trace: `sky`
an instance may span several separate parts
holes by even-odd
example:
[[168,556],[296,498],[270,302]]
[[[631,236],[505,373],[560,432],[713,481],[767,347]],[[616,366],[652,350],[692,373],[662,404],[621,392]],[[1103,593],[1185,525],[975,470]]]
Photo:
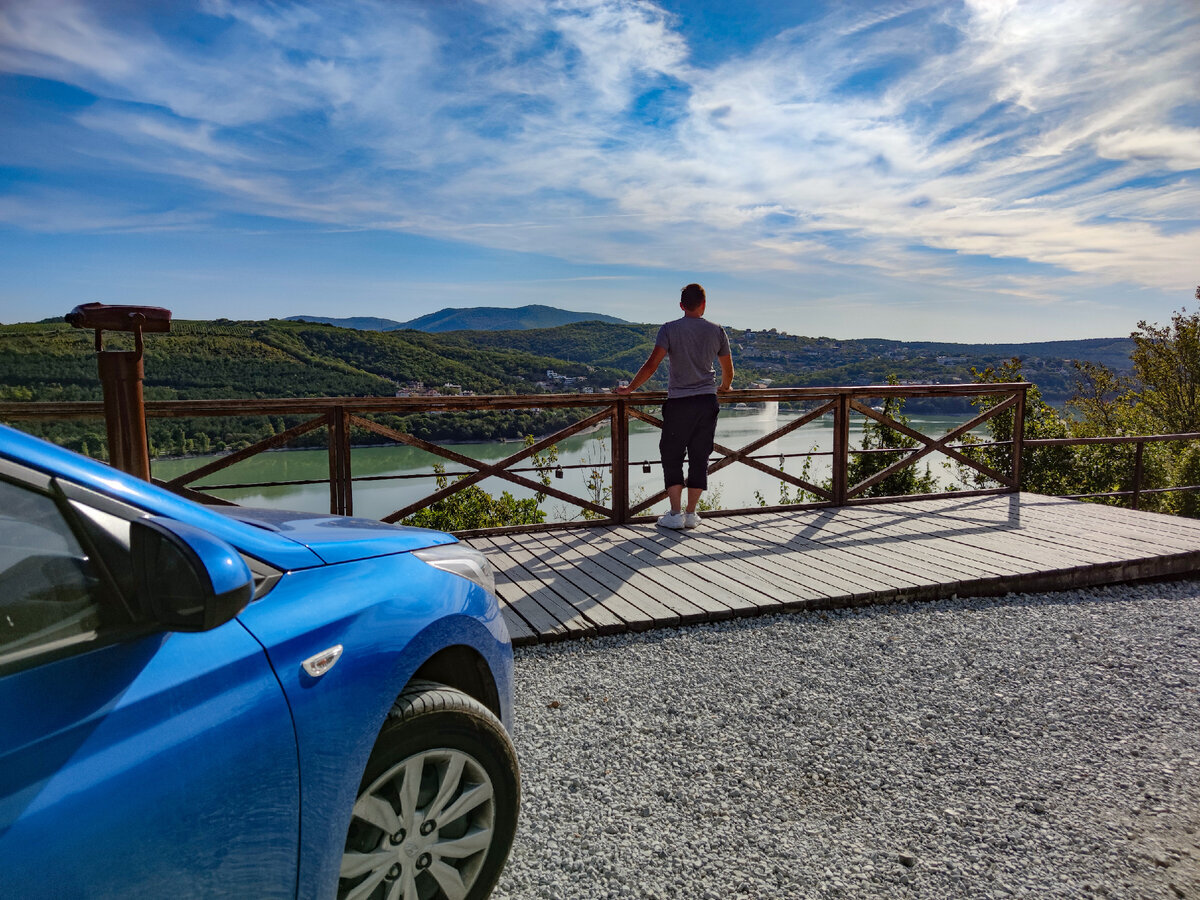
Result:
[[1200,278],[1200,3],[1195,0],[922,0],[870,2],[559,0],[321,2],[0,0],[0,322],[33,321],[91,301],[167,306],[179,319],[262,319],[292,315],[379,316],[403,321],[446,307],[548,305],[654,323],[675,317],[680,287],[697,280],[709,291],[708,317],[724,325],[831,337],[988,342],[1119,336],[1191,304]]

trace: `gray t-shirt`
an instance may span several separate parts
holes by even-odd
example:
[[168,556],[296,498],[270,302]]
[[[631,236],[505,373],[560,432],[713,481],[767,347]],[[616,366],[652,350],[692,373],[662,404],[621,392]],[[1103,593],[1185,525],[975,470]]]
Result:
[[719,325],[702,318],[685,316],[661,326],[654,345],[667,351],[669,363],[668,398],[673,398],[716,393],[717,382],[712,362],[716,357],[730,355],[730,347],[726,333]]

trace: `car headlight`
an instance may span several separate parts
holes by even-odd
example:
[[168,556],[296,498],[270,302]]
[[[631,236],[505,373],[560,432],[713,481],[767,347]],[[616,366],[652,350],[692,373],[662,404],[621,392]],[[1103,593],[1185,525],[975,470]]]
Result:
[[455,543],[435,546],[414,551],[414,555],[428,564],[445,571],[458,575],[471,581],[490,593],[495,595],[495,584],[494,569],[483,553],[463,543]]

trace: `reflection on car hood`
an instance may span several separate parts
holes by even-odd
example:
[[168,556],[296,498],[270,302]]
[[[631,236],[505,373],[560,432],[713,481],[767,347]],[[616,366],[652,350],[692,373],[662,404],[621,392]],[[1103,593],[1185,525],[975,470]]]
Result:
[[275,532],[306,546],[326,563],[338,563],[408,551],[456,541],[450,534],[426,529],[391,525],[371,519],[273,509],[240,507],[211,507],[230,518]]

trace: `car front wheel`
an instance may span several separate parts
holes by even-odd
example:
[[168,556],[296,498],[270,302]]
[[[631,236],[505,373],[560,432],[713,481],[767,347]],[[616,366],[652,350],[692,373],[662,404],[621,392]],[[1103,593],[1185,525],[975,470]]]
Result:
[[369,758],[354,808],[341,865],[338,897],[353,900],[479,900],[490,894],[507,858],[514,837],[519,805],[520,783],[515,751],[502,725],[486,707],[460,691],[432,682],[413,681],[396,702]]

